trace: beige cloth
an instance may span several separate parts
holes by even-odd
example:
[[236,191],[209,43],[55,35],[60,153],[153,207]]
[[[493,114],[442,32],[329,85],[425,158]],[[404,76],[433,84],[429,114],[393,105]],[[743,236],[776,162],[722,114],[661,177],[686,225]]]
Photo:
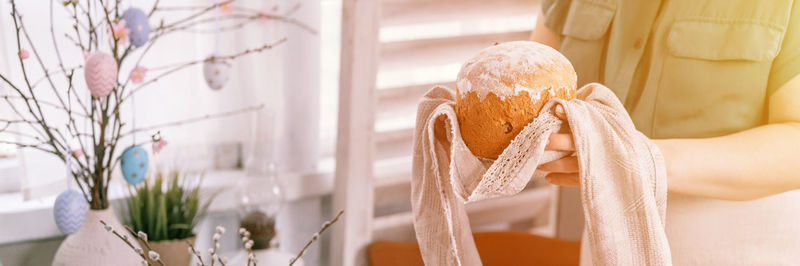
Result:
[[415,135],[412,186],[412,204],[416,235],[426,265],[482,265],[474,243],[464,206],[465,202],[516,194],[525,187],[539,165],[564,155],[544,150],[549,135],[559,130],[562,122],[552,114],[552,108],[556,103],[564,106],[575,142],[580,171],[582,203],[585,217],[585,230],[593,262],[598,265],[671,265],[670,251],[664,229],[666,202],[666,176],[663,159],[658,148],[635,128],[622,105],[610,89],[598,84],[590,84],[578,90],[578,100],[566,101],[558,99],[549,102],[538,117],[520,133],[495,162],[485,162],[473,155],[461,139],[457,118],[453,108],[455,97],[453,90],[443,87],[435,87],[426,94],[419,105]]

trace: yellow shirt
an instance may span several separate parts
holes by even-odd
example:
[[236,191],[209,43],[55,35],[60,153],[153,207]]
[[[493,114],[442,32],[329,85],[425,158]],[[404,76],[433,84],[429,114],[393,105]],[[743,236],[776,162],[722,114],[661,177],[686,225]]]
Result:
[[[695,138],[725,135],[765,124],[767,120],[768,98],[785,83],[800,73],[800,4],[789,0],[758,1],[754,0],[544,0],[543,7],[546,27],[560,34],[560,51],[574,64],[580,86],[589,82],[600,82],[612,89],[625,105],[638,129],[652,138]],[[675,265],[754,265],[795,264],[800,262],[800,192],[790,192],[754,201],[735,202],[669,195],[666,226]]]
[[749,1],[735,0],[688,0],[654,1],[577,0],[573,1],[546,1],[543,6],[548,27],[562,34],[560,51],[573,62],[579,77],[579,83],[600,82],[613,89],[629,110],[637,126],[644,133],[654,138],[719,136],[747,129],[765,123],[766,98],[800,71],[800,16],[791,16],[793,9],[798,9],[791,0]]

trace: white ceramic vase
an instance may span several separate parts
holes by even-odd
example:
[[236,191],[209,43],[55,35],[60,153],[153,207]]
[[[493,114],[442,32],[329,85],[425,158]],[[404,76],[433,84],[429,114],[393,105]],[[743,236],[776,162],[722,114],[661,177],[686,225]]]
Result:
[[82,226],[77,232],[68,236],[60,245],[55,255],[53,262],[53,266],[70,265],[93,266],[122,265],[141,265],[142,258],[122,240],[117,237],[110,232],[105,230],[100,221],[103,220],[121,234],[127,235],[135,247],[140,247],[133,237],[127,232],[119,221],[112,208],[102,210],[89,210]]

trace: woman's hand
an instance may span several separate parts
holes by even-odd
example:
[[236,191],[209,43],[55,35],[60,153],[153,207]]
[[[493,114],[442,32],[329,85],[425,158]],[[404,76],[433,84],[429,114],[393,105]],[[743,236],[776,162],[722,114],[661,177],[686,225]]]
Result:
[[[555,185],[566,186],[579,186],[578,169],[578,162],[576,156],[566,156],[556,160],[539,166],[538,170],[546,171],[550,173],[545,177],[547,181]],[[555,133],[550,135],[548,143],[544,150],[575,151],[575,145],[571,134],[563,133]],[[566,121],[566,115],[562,105],[555,106],[554,114],[561,119]]]

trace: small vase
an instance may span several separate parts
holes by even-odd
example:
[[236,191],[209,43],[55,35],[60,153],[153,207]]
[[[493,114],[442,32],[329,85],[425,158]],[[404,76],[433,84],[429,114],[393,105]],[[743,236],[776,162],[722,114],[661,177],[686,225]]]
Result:
[[134,247],[140,247],[133,236],[130,235],[119,221],[111,207],[103,210],[89,210],[82,226],[77,232],[68,236],[60,245],[55,255],[53,262],[53,266],[70,265],[93,266],[122,265],[141,265],[142,258],[130,247],[121,239],[115,236],[112,232],[106,231],[100,221],[104,221],[116,231],[130,239]]
[[189,265],[191,258],[191,254],[189,254],[187,250],[188,246],[187,241],[194,245],[196,237],[190,237],[190,238],[174,240],[152,241],[149,244],[153,251],[159,253],[161,258],[165,265],[174,266],[185,266]]

